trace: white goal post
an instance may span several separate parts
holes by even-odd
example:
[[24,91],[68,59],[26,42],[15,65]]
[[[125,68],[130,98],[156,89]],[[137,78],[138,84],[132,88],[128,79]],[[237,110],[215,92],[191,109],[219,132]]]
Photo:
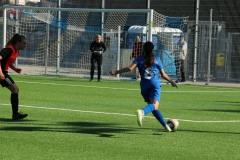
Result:
[[[104,35],[102,39],[107,46],[107,51],[103,56],[102,76],[108,76],[109,69],[116,69],[131,64],[132,60],[132,46],[136,35],[139,35],[143,41],[152,40],[155,44],[155,53],[161,56],[162,60],[171,71],[175,70],[172,56],[163,56],[168,50],[172,50],[174,36],[180,35],[187,20],[187,17],[169,17],[160,14],[151,9],[97,9],[75,8],[57,8],[37,7],[15,6],[9,6],[5,5],[3,8],[3,46],[16,33],[26,36],[28,43],[27,48],[20,53],[17,64],[22,67],[26,74],[52,74],[74,76],[89,77],[90,73],[90,58],[91,54],[89,48],[91,42],[95,40],[95,35],[100,34]],[[17,13],[13,20],[8,16],[10,7]],[[122,77],[131,77],[132,72],[120,75]],[[164,60],[164,57],[168,59],[168,62]]]

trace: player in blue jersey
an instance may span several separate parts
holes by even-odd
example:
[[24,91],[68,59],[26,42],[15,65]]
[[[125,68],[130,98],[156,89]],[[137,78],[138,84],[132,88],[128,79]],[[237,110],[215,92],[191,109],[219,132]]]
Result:
[[170,132],[171,130],[164,119],[162,114],[161,113],[158,109],[159,104],[161,95],[161,83],[159,77],[159,71],[161,75],[161,76],[169,82],[170,82],[172,86],[177,88],[177,86],[165,72],[161,61],[159,57],[154,55],[153,52],[154,46],[152,42],[149,41],[144,44],[143,49],[145,54],[135,59],[131,65],[125,68],[116,71],[112,69],[109,73],[113,75],[120,74],[126,72],[132,71],[135,67],[138,67],[140,73],[141,79],[140,85],[141,89],[141,94],[146,102],[149,104],[146,106],[141,110],[137,110],[137,121],[140,127],[142,124],[143,116],[151,112],[155,117],[162,125],[165,129],[165,130]]

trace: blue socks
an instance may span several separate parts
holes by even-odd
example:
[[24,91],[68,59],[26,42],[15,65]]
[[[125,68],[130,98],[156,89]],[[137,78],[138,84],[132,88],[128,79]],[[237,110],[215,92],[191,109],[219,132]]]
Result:
[[152,113],[154,116],[162,125],[164,128],[166,126],[166,122],[163,117],[163,116],[159,110],[155,110],[155,106],[152,104],[148,104],[145,108],[141,109],[144,111],[144,114],[148,114],[148,113],[152,112]]
[[152,113],[155,117],[162,125],[164,128],[166,126],[166,122],[163,117],[163,116],[159,110],[155,110],[153,111],[152,112]]
[[155,107],[153,104],[148,104],[145,108],[141,109],[144,111],[144,114],[147,114],[153,111],[154,111]]

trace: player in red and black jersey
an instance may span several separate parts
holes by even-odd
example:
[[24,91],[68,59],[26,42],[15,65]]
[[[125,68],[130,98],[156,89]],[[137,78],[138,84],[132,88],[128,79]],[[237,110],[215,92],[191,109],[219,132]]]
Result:
[[13,120],[17,120],[25,118],[29,115],[27,114],[19,113],[18,110],[18,105],[19,101],[18,97],[19,89],[18,87],[8,73],[8,69],[10,68],[16,72],[20,74],[22,70],[20,68],[16,68],[13,63],[14,63],[19,54],[19,50],[23,50],[26,46],[27,45],[26,40],[27,39],[23,36],[18,34],[15,34],[7,43],[5,48],[2,49],[0,53],[0,84],[4,87],[8,88],[11,92],[11,96],[12,112],[12,118]]

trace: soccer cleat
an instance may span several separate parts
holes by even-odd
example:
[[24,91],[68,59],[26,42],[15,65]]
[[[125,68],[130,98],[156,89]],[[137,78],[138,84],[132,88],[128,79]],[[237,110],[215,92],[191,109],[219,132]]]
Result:
[[91,78],[89,82],[92,82],[93,78],[92,80]]
[[29,114],[24,114],[20,112],[18,113],[16,114],[18,115],[13,115],[12,118],[13,120],[17,120],[26,118],[28,115]]
[[167,132],[172,132],[172,131],[168,124],[166,124],[165,129]]
[[143,115],[143,111],[141,110],[137,110],[136,115],[137,113],[137,121],[139,126],[142,126]]

